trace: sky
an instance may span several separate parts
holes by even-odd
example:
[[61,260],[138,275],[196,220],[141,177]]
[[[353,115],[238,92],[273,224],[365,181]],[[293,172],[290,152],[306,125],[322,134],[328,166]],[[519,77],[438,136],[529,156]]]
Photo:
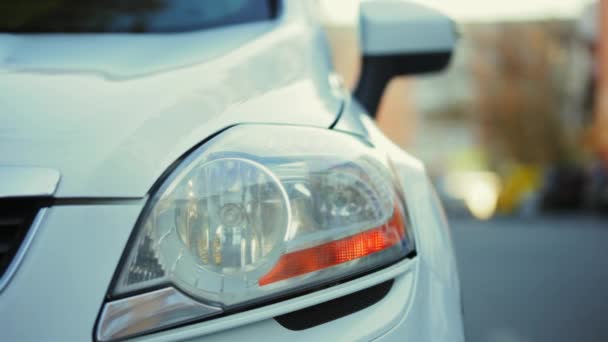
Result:
[[547,18],[575,18],[579,16],[586,5],[593,1],[587,0],[516,0],[500,1],[478,0],[418,0],[416,1],[441,10],[459,20],[495,20],[499,19],[516,20]]
[[[481,0],[411,0],[440,10],[460,22],[475,21],[520,20],[551,18],[578,18],[586,5],[590,4],[594,0],[509,0],[503,1]],[[324,10],[332,21],[339,23],[351,23],[357,18],[357,0],[320,0]]]

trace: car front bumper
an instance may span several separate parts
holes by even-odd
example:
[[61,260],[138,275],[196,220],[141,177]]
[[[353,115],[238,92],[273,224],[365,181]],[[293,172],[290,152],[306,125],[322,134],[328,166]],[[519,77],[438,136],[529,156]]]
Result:
[[[422,257],[415,257],[348,282],[295,298],[228,316],[189,325],[141,337],[145,341],[201,340],[209,341],[258,340],[358,340],[463,341],[462,323],[459,290],[436,275]],[[0,340],[25,341],[81,341],[94,339],[96,321],[112,278],[145,200],[137,200],[127,203],[54,206],[48,209],[20,266],[9,284],[0,294]],[[389,292],[378,302],[364,309],[341,318],[301,331],[290,330],[280,325],[274,317],[314,305],[374,286],[391,279],[395,280]]]

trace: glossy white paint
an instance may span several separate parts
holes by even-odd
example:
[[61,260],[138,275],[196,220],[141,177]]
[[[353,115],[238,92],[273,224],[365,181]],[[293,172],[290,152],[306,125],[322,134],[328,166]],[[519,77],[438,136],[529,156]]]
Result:
[[330,63],[324,37],[300,1],[286,1],[281,18],[273,22],[241,25],[229,28],[178,34],[159,34],[143,36],[132,34],[86,35],[0,35],[0,165],[40,166],[57,169],[63,176],[57,192],[57,197],[143,197],[162,172],[184,153],[211,135],[231,125],[246,122],[285,123],[327,127],[334,122],[343,102],[329,81]]
[[414,2],[402,0],[366,0],[361,2],[360,14],[361,18],[361,46],[365,55],[373,56],[384,55],[421,54],[430,53],[441,53],[448,52],[453,50],[457,39],[454,24],[451,19],[435,10]]
[[55,192],[60,180],[60,175],[58,171],[46,168],[30,167],[4,166],[0,166],[0,198],[34,196],[52,196]]

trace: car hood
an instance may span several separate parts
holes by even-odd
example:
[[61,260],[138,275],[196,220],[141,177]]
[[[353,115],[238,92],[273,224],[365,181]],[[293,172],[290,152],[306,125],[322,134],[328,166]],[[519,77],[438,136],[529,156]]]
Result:
[[36,35],[28,36],[0,35],[0,165],[37,166],[59,170],[61,178],[56,197],[140,197],[145,195],[164,171],[187,151],[215,133],[229,126],[242,123],[281,123],[328,127],[335,119],[341,104],[327,79],[330,68],[319,52],[317,36],[302,21],[250,25],[195,33],[164,35]]

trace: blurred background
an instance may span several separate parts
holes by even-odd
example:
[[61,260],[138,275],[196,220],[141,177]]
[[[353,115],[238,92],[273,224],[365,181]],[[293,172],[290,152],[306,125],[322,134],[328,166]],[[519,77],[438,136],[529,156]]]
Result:
[[[513,0],[505,2],[474,0],[419,0],[424,4],[448,14],[458,23],[461,39],[448,70],[441,74],[393,79],[382,99],[378,121],[382,129],[404,149],[425,162],[450,217],[460,270],[465,305],[467,340],[472,341],[608,341],[608,207],[608,0]],[[319,0],[324,10],[324,20],[333,53],[335,67],[348,86],[353,88],[358,77],[360,54],[358,44],[358,2],[351,0]]]

